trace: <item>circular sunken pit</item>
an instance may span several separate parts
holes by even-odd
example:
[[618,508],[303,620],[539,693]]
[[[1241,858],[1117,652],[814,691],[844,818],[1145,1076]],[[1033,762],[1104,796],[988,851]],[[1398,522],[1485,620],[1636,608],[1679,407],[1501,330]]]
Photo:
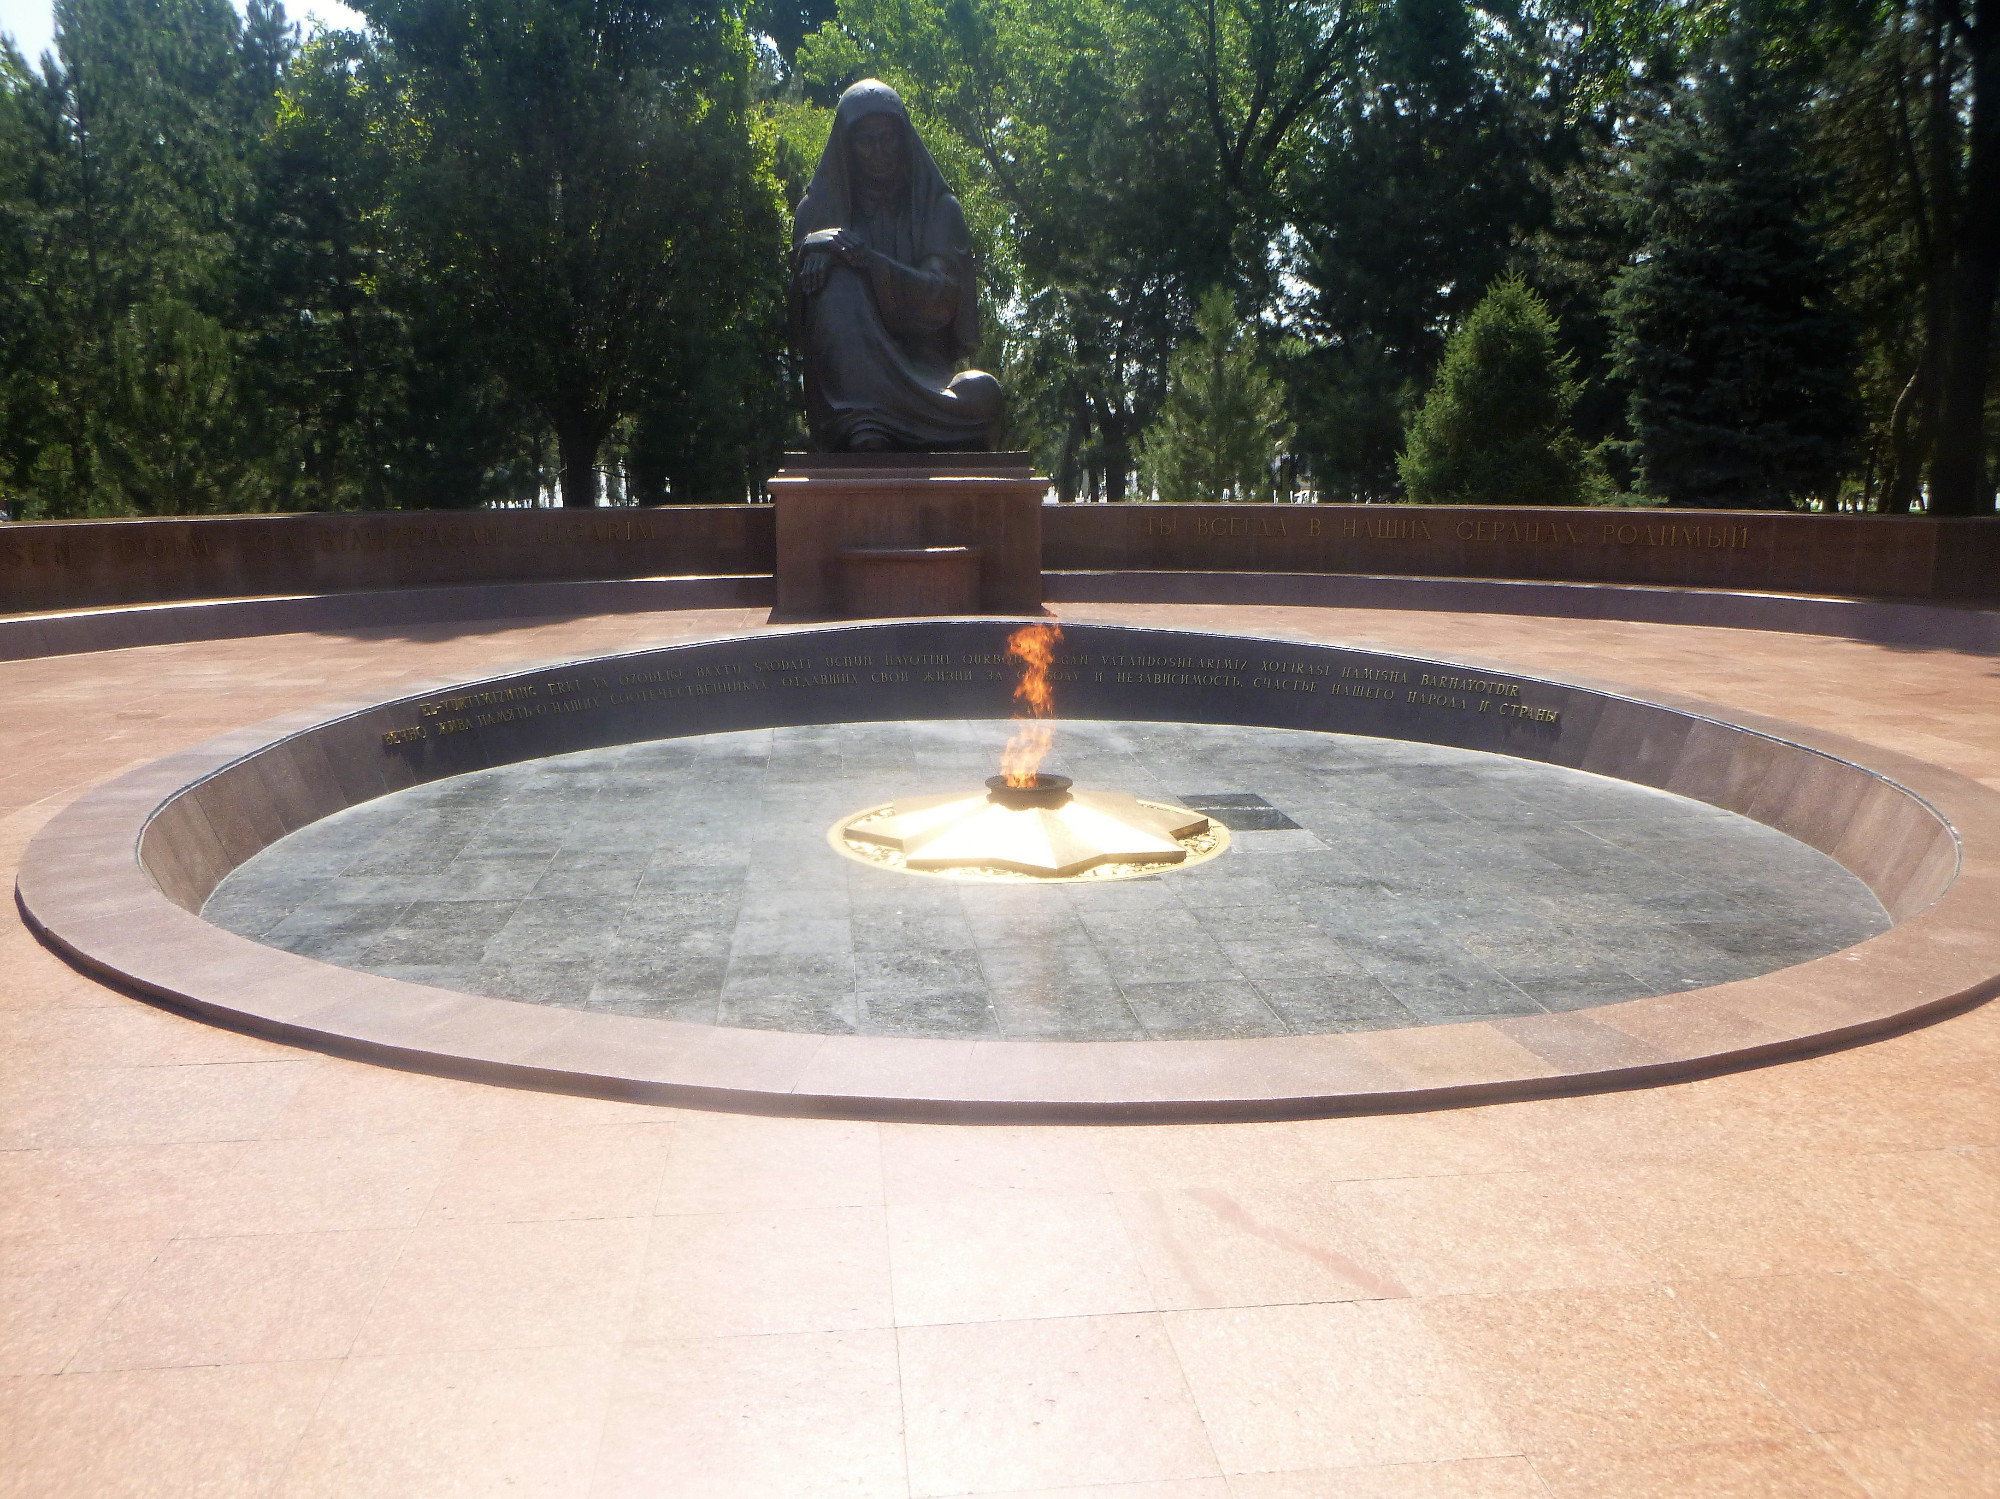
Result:
[[36,929],[79,964],[197,1014],[343,1054],[521,1085],[711,1106],[920,1119],[1226,1118],[1406,1108],[1663,1081],[1861,1039],[1983,997],[2000,962],[1958,912],[1990,879],[1961,873],[1960,831],[1993,818],[1992,793],[1960,778],[1710,714],[1593,689],[1351,649],[1174,631],[1072,625],[1054,671],[1059,719],[1051,772],[1210,815],[1233,833],[1221,855],[1166,877],[1015,887],[912,878],[842,858],[825,841],[828,823],[903,797],[978,786],[994,765],[1013,684],[1004,621],[947,619],[761,633],[544,668],[264,725],[129,773],[53,818],[23,859],[18,898]]
[[1744,817],[1651,788],[1485,752],[1309,731],[1175,723],[1080,721],[1062,725],[1054,753],[1081,785],[1118,785],[1240,825],[1225,856],[1135,880],[918,882],[831,853],[821,834],[827,810],[914,787],[965,785],[1008,739],[1005,720],[842,724],[688,736],[532,760],[422,785],[351,808],[285,837],[231,873],[202,911],[217,926],[303,957],[446,989],[585,1011],[813,1033],[1057,1041],[1284,1036],[1532,1016],[1758,976],[1844,948],[1889,928],[1875,895],[1828,856]]

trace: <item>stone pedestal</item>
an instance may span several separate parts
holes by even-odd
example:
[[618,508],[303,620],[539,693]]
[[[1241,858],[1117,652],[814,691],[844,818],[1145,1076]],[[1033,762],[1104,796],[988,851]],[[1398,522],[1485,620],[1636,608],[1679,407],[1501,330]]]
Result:
[[969,614],[980,612],[982,551],[977,547],[896,548],[864,547],[842,549],[838,556],[840,610],[847,617],[865,617]]
[[870,617],[972,613],[1035,613],[1041,610],[1041,499],[1047,488],[1024,453],[918,453],[910,454],[791,454],[769,485],[776,507],[776,614],[791,618]]

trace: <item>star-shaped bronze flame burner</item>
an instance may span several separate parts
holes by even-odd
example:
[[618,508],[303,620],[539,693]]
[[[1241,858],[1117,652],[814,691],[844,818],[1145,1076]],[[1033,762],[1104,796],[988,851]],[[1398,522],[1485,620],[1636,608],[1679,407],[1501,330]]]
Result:
[[913,871],[992,870],[1060,880],[1106,865],[1175,865],[1189,858],[1188,841],[1210,832],[1210,821],[1199,813],[1117,792],[1074,791],[1068,777],[1038,775],[1029,786],[1011,788],[1001,776],[990,779],[984,791],[907,798],[844,822],[835,832],[851,843],[870,844],[900,852],[903,866]]

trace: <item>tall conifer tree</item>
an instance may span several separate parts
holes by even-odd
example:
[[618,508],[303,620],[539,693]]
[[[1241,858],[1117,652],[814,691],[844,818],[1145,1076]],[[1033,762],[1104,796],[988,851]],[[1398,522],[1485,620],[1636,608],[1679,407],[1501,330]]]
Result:
[[[258,486],[246,484],[230,313],[233,230],[249,179],[249,158],[270,115],[272,90],[289,54],[290,34],[280,7],[253,0],[247,29],[227,0],[56,0],[53,63],[37,75],[15,74],[8,83],[13,105],[30,122],[37,160],[24,201],[33,225],[29,278],[42,326],[44,408],[32,454],[22,453],[14,465],[29,514],[198,512],[254,504]],[[169,421],[158,402],[200,388],[200,416],[185,408]],[[207,433],[201,444],[186,443],[188,421]]]
[[1196,338],[1185,343],[1169,360],[1169,387],[1161,416],[1145,435],[1137,455],[1143,483],[1167,502],[1272,500],[1277,464],[1291,433],[1280,386],[1258,367],[1255,342],[1238,320],[1229,290],[1215,287],[1202,298],[1196,317]]
[[1448,343],[1436,382],[1410,426],[1398,469],[1410,499],[1423,504],[1572,505],[1584,499],[1585,456],[1569,421],[1578,396],[1574,359],[1559,346],[1555,320],[1539,297],[1518,276],[1497,281]]
[[1755,26],[1743,23],[1719,44],[1695,85],[1645,137],[1634,161],[1629,206],[1641,235],[1639,256],[1619,276],[1611,297],[1616,371],[1631,382],[1629,415],[1644,488],[1680,506],[1786,508],[1811,495],[1830,501],[1850,457],[1857,410],[1853,394],[1856,341],[1853,321],[1837,299],[1837,272],[1815,219],[1826,184],[1804,156],[1802,89],[1760,58]]

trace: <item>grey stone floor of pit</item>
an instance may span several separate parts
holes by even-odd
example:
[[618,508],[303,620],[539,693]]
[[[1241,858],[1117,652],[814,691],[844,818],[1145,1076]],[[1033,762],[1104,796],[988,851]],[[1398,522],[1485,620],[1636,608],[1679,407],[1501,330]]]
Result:
[[434,783],[348,810],[283,839],[230,875],[206,905],[206,918],[238,934],[329,963],[472,993],[582,1009],[800,1032],[1039,1039],[1217,1038],[1380,1029],[1572,1009],[1754,976],[1828,953],[1886,930],[1888,917],[1866,887],[1821,853],[1744,818],[1626,783],[1486,754],[1353,736],[1184,724],[1061,722],[1047,768],[1092,787],[1165,797],[1253,792],[1300,824],[1297,831],[1240,831],[1224,856],[1184,871],[1108,883],[1029,886],[963,882],[873,869],[835,854],[825,834],[838,818],[904,795],[977,787],[995,768],[1006,722],[939,721],[786,728],[646,743],[537,761]]

